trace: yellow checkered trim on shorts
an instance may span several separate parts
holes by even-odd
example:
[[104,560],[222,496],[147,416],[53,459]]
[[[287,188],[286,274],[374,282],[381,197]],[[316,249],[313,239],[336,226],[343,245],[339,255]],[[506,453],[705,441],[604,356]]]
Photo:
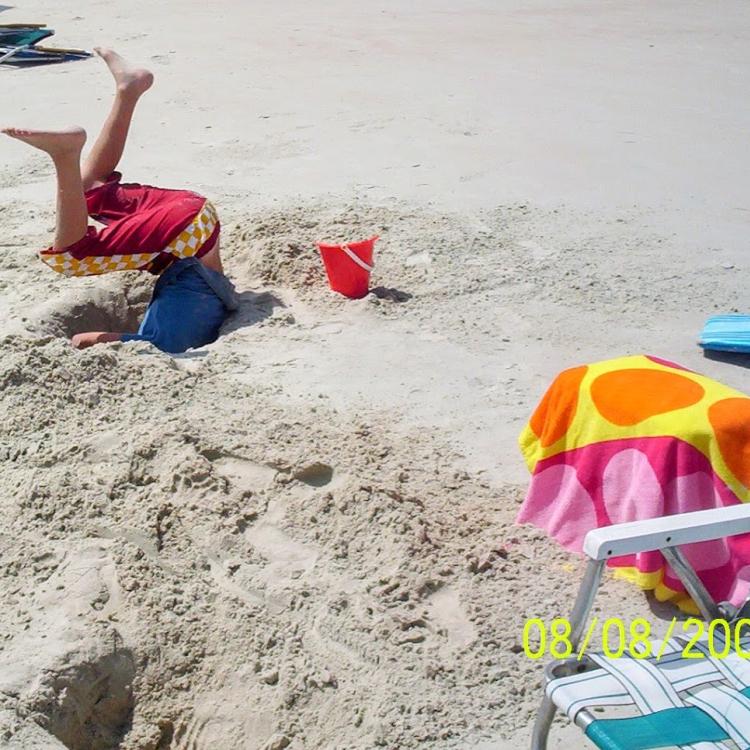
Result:
[[[109,256],[94,256],[77,259],[67,252],[40,251],[40,257],[43,262],[57,272],[67,276],[76,276],[97,275],[116,271],[131,270],[145,270],[149,264],[162,253],[131,253]],[[211,236],[218,222],[217,209],[207,200],[194,220],[161,252],[171,254],[177,258],[184,258],[194,256]]]
[[216,226],[218,219],[215,207],[207,200],[201,211],[189,226],[178,235],[164,250],[178,258],[182,258],[194,256],[211,236]]

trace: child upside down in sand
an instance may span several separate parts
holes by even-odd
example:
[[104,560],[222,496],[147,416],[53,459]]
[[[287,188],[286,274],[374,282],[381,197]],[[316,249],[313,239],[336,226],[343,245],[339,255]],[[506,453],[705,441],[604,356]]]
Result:
[[[153,76],[148,70],[131,68],[115,51],[97,48],[96,52],[108,66],[117,85],[113,107],[87,159],[81,164],[81,152],[87,136],[83,129],[78,127],[57,131],[40,131],[6,128],[2,132],[50,154],[57,172],[57,219],[53,248],[39,252],[42,261],[61,274],[72,276],[93,275],[122,270],[143,270],[159,276],[148,309],[137,333],[87,332],[74,335],[71,341],[76,348],[85,348],[101,342],[147,340],[163,351],[177,353],[215,341],[228,312],[238,307],[233,286],[224,275],[219,252],[220,225],[213,205],[200,195],[185,190],[168,190],[145,185],[120,183],[121,174],[114,171],[122,155],[135,107],[141,95],[152,86]],[[106,226],[101,231],[87,225],[89,215]]]

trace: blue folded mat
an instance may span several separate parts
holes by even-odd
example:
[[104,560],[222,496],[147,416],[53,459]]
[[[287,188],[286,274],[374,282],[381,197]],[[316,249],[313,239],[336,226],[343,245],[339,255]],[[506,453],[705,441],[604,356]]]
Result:
[[700,336],[699,345],[705,349],[721,351],[750,353],[750,315],[738,314],[717,315],[708,319]]

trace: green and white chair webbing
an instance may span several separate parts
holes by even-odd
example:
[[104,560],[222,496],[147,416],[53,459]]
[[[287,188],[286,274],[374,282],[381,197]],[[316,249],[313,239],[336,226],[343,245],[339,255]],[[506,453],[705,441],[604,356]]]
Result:
[[[581,710],[604,706],[634,706],[642,715],[625,718],[592,720],[585,728],[586,735],[602,750],[648,750],[675,746],[692,750],[726,750],[730,748],[750,749],[750,662],[732,651],[725,659],[711,657],[706,641],[697,641],[692,648],[703,653],[703,659],[683,659],[686,641],[674,637],[664,648],[662,658],[635,659],[630,656],[611,658],[594,653],[589,658],[598,668],[551,680],[545,689],[550,700],[574,722]],[[659,653],[662,641],[652,641],[652,653]],[[747,651],[750,641],[744,639],[742,646]]]

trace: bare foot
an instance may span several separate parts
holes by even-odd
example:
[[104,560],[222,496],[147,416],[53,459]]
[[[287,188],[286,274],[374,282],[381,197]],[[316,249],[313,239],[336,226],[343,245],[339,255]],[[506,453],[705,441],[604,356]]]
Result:
[[55,131],[35,130],[12,128],[3,128],[0,132],[24,142],[49,154],[54,158],[71,153],[80,153],[86,140],[86,133],[84,129],[79,127],[73,127]]
[[97,47],[93,49],[97,55],[102,58],[109,68],[120,92],[139,96],[149,89],[153,83],[153,74],[148,70],[141,68],[133,68],[120,55],[110,48]]
[[71,339],[72,346],[77,349],[85,349],[97,344],[120,341],[122,334],[118,333],[104,332],[85,332],[83,333],[75,334]]

